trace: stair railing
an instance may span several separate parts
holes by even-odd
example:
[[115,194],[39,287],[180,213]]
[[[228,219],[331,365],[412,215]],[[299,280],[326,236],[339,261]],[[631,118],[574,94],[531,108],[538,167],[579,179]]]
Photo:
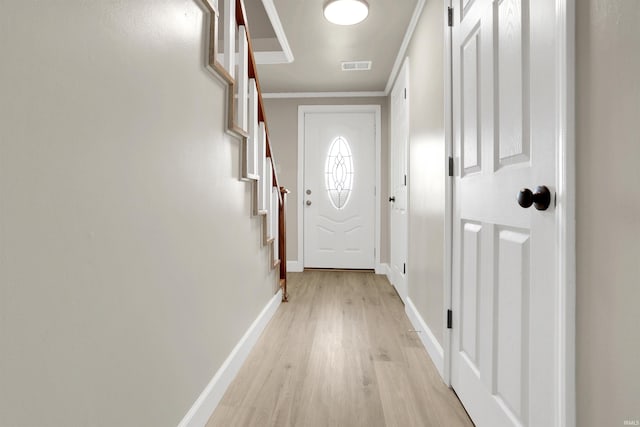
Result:
[[228,105],[227,110],[227,131],[242,140],[242,179],[249,181],[254,185],[254,203],[253,214],[263,216],[263,245],[269,246],[272,270],[279,267],[279,285],[282,290],[282,302],[288,301],[286,259],[286,196],[289,192],[286,188],[279,185],[268,129],[264,105],[246,12],[243,0],[201,0],[208,12],[209,35],[207,50],[207,68],[227,84]]

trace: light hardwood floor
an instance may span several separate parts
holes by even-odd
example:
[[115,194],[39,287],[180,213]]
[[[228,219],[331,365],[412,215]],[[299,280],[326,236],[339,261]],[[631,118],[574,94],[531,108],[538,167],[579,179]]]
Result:
[[454,393],[443,383],[404,312],[404,306],[385,277],[365,272],[306,271],[302,273],[289,273],[290,302],[281,305],[208,422],[207,427],[266,426],[293,426],[300,427],[323,426],[403,426],[473,426]]

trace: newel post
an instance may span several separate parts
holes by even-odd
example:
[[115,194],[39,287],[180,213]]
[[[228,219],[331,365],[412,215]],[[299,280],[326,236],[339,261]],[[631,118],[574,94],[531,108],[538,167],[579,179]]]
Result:
[[287,261],[286,250],[286,196],[290,191],[284,187],[280,187],[281,196],[279,206],[279,242],[278,246],[279,250],[280,267],[280,285],[283,291],[282,299],[283,303],[288,301],[287,284],[287,269],[286,265]]

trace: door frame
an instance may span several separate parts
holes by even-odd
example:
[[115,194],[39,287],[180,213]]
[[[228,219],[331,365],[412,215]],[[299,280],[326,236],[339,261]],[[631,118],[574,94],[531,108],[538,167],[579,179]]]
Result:
[[297,203],[298,258],[297,262],[299,271],[304,270],[304,211],[303,207],[304,195],[304,156],[305,114],[310,113],[373,113],[375,121],[375,188],[374,201],[375,205],[374,214],[374,263],[376,275],[387,273],[380,263],[381,233],[381,208],[380,204],[381,182],[381,105],[298,105],[298,140]]
[[[560,284],[557,297],[559,302],[553,313],[558,316],[559,329],[554,332],[559,350],[555,356],[557,368],[560,372],[560,396],[558,425],[576,427],[575,343],[576,325],[576,271],[575,190],[576,186],[575,143],[575,0],[556,0],[555,37],[558,43],[556,74],[560,87],[556,101],[559,113],[555,137],[557,146],[556,202],[556,228],[558,235],[557,245],[559,252],[557,276]],[[451,388],[452,330],[447,328],[447,310],[452,309],[453,269],[453,226],[455,178],[459,173],[459,162],[454,158],[453,176],[446,180],[445,193],[445,252],[444,309],[442,314],[444,321],[444,361],[443,380]],[[446,162],[453,153],[453,100],[452,27],[448,27],[448,7],[460,7],[460,3],[452,0],[443,0],[444,61],[445,125]]]

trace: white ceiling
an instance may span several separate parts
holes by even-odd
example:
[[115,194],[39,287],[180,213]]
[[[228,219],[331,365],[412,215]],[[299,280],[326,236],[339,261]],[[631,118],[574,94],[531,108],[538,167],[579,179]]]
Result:
[[[368,0],[370,8],[369,15],[362,23],[347,27],[332,24],[324,19],[322,8],[325,0],[245,0],[248,21],[254,47],[257,51],[277,49],[278,45],[273,26],[278,27],[278,18],[270,20],[262,5],[275,9],[294,58],[293,63],[259,64],[258,69],[262,89],[264,93],[319,92],[329,92],[384,91],[406,33],[419,0]],[[371,71],[341,71],[341,61],[371,60],[373,64]]]

